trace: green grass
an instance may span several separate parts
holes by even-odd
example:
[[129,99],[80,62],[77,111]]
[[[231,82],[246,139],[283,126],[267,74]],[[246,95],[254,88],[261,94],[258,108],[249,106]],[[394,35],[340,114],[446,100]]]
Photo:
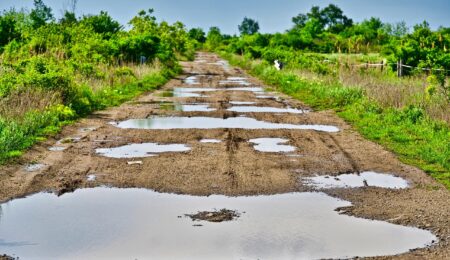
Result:
[[273,86],[278,90],[304,102],[315,109],[334,109],[337,114],[348,122],[366,138],[382,145],[396,154],[402,162],[418,167],[435,178],[439,182],[450,189],[450,127],[445,123],[430,119],[420,107],[411,106],[400,109],[388,108],[383,109],[376,102],[369,100],[361,89],[346,87],[338,83],[332,84],[327,84],[302,78],[287,71],[276,71],[270,64],[257,62],[227,53],[220,53],[223,57],[229,60],[231,64],[239,66],[247,70],[253,75],[261,79],[266,83]]
[[60,131],[62,127],[73,122],[78,118],[93,112],[93,111],[119,105],[126,101],[130,100],[144,92],[153,90],[166,83],[177,72],[172,70],[165,70],[153,73],[146,76],[142,80],[137,80],[129,84],[106,87],[94,94],[88,86],[80,87],[74,97],[70,106],[61,105],[56,105],[48,108],[44,111],[34,111],[28,112],[21,120],[10,119],[8,120],[0,118],[0,164],[4,164],[13,158],[21,156],[25,150],[29,148],[37,142],[45,140],[46,137],[54,135]]

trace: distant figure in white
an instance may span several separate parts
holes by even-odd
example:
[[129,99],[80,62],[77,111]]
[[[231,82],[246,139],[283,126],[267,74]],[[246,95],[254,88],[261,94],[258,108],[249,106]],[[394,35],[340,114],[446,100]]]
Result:
[[275,68],[278,70],[282,70],[284,66],[285,65],[281,62],[277,60],[275,60],[274,63]]

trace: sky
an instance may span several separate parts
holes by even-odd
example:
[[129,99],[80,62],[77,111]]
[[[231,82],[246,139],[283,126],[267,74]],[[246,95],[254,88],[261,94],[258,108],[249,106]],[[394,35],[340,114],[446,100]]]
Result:
[[[428,21],[434,30],[440,26],[450,27],[450,0],[337,0],[333,1],[327,0],[78,0],[77,11],[77,16],[84,14],[96,14],[103,10],[107,11],[112,17],[124,25],[141,10],[151,8],[155,9],[155,15],[159,21],[163,20],[172,23],[176,21],[181,21],[189,28],[200,27],[206,30],[212,26],[218,26],[224,34],[238,34],[238,26],[245,16],[258,20],[262,32],[269,33],[282,32],[292,27],[291,18],[300,13],[307,13],[314,4],[324,7],[331,3],[338,5],[347,16],[358,22],[371,17],[379,17],[384,22],[395,23],[403,20],[411,27],[415,24],[420,23],[424,20]],[[23,7],[31,9],[33,5],[33,0],[0,0],[0,10],[8,9],[12,7],[19,9]],[[56,17],[60,17],[65,7],[70,0],[44,0],[44,3],[51,7]]]

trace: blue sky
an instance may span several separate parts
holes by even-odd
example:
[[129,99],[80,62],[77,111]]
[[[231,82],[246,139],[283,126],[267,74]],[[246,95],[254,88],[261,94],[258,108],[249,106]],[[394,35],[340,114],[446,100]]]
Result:
[[[219,26],[224,33],[232,34],[237,33],[237,26],[245,16],[253,18],[259,21],[262,32],[271,32],[284,31],[292,26],[291,18],[299,13],[306,13],[314,5],[325,6],[331,3],[337,4],[347,16],[357,21],[361,21],[372,16],[381,18],[385,22],[396,22],[404,20],[410,27],[426,19],[434,29],[440,26],[450,27],[450,0],[340,0],[336,1],[322,0],[78,0],[77,15],[93,13],[97,13],[101,10],[108,11],[112,16],[123,24],[127,23],[139,10],[153,8],[158,19],[170,22],[181,21],[189,27],[201,27],[206,29],[212,26]],[[19,8],[23,7],[32,8],[32,0],[0,0],[0,10],[7,9],[11,7]],[[56,16],[60,17],[64,5],[70,0],[43,0],[47,5],[51,6]]]

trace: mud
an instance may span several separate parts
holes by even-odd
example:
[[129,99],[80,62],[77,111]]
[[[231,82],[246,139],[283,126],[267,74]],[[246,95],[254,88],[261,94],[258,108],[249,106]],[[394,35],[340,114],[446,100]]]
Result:
[[236,219],[240,217],[240,213],[234,210],[224,209],[220,209],[222,210],[212,211],[205,211],[199,212],[195,214],[185,214],[185,216],[190,218],[194,221],[199,221],[218,222],[231,221]]
[[[162,192],[196,195],[221,194],[231,196],[262,195],[314,191],[314,187],[309,186],[302,180],[311,177],[370,171],[393,174],[406,180],[410,186],[405,189],[386,189],[377,187],[343,188],[331,188],[322,191],[331,196],[344,199],[353,203],[341,210],[344,214],[429,230],[438,237],[438,243],[428,248],[414,250],[395,256],[375,257],[381,259],[450,259],[450,193],[425,173],[413,167],[401,163],[394,154],[363,138],[332,111],[313,112],[302,103],[282,94],[261,94],[250,91],[237,90],[197,92],[200,96],[176,97],[172,89],[186,87],[185,77],[196,76],[196,88],[259,88],[265,86],[260,81],[247,75],[240,69],[231,67],[212,54],[200,53],[196,62],[184,62],[184,75],[171,81],[158,91],[143,95],[134,101],[121,106],[98,112],[74,125],[65,127],[59,135],[33,147],[22,157],[9,165],[0,167],[0,201],[5,201],[42,191],[52,191],[62,194],[81,188],[104,186],[127,188],[134,187],[147,188]],[[152,118],[173,117],[187,118],[206,117],[218,119],[240,118],[240,113],[226,110],[233,106],[229,101],[256,102],[257,106],[282,108],[291,107],[312,112],[302,114],[253,112],[245,113],[252,123],[259,121],[274,124],[334,126],[340,130],[335,132],[295,129],[253,129],[249,126],[226,128],[204,129],[200,125],[194,129],[151,129],[125,129],[113,125],[131,119],[143,120]],[[96,149],[105,149],[127,145],[132,143],[186,144],[191,150],[185,153],[164,153],[157,156],[139,159],[143,163],[128,165],[129,159],[106,158],[95,153]],[[257,138],[280,138],[290,140],[288,144],[297,148],[294,156],[276,153],[262,153],[255,150],[249,140]],[[166,103],[195,104],[208,104],[216,111],[180,111],[160,108]],[[244,77],[250,86],[232,86],[221,84],[229,77]],[[27,172],[24,168],[32,162],[47,165],[33,172]],[[221,143],[208,144],[200,143],[201,139],[219,139]],[[57,152],[47,150],[53,146],[64,146],[66,150]],[[88,181],[88,175],[97,175],[96,181]],[[96,128],[91,131],[80,131],[85,128]],[[205,209],[199,208],[191,212]]]

